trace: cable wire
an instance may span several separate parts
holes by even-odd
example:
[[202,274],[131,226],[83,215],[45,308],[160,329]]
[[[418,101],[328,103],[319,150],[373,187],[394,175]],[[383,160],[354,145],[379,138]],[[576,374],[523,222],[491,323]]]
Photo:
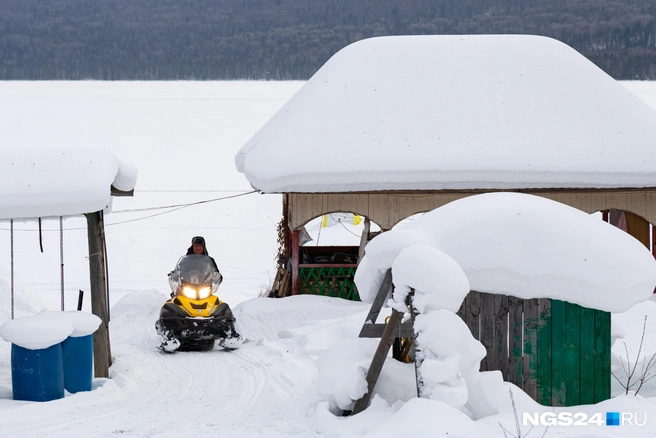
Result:
[[[249,195],[258,192],[254,189],[253,191],[241,193],[234,195],[211,199],[194,202],[192,203],[153,207],[126,210],[112,211],[112,214],[123,213],[130,213],[166,209],[170,209],[170,210],[163,212],[138,218],[105,224],[105,227],[127,223],[138,221],[166,214],[185,208],[197,205],[223,200]],[[78,230],[85,230],[87,227],[76,227],[72,228],[66,228],[65,231]],[[35,231],[31,229],[22,229],[16,231]],[[58,231],[54,229],[46,229],[42,231]],[[0,228],[0,230],[8,230],[4,228]]]

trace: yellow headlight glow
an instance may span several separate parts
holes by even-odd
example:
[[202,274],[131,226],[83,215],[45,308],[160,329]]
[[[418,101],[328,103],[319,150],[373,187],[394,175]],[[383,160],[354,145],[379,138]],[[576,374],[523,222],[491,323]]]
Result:
[[205,299],[209,297],[211,293],[211,289],[208,285],[207,287],[203,287],[198,289],[198,299]]
[[197,291],[193,288],[188,286],[184,286],[182,290],[182,294],[186,297],[190,299],[197,299]]

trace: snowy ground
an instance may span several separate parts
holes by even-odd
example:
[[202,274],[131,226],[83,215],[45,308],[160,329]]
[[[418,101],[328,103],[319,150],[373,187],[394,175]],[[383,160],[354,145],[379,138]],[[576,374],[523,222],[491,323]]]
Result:
[[[140,169],[135,197],[115,199],[114,213],[106,217],[112,306],[110,331],[114,361],[110,380],[94,379],[94,390],[44,404],[12,401],[9,344],[0,340],[0,436],[176,436],[200,433],[249,437],[317,436],[340,437],[458,436],[502,437],[499,422],[516,434],[506,397],[499,395],[501,414],[474,422],[445,404],[412,398],[413,370],[411,365],[389,364],[371,409],[353,418],[334,417],[317,385],[323,352],[336,349],[334,342],[355,339],[369,307],[365,304],[308,296],[277,300],[257,298],[275,276],[276,225],[281,211],[280,196],[251,194],[183,208],[127,212],[123,210],[186,204],[249,192],[249,184],[233,167],[236,150],[303,84],[263,82],[134,83],[70,82],[0,82],[0,130],[4,148],[103,146]],[[202,235],[225,276],[219,295],[235,309],[240,332],[253,341],[234,352],[215,351],[164,356],[154,350],[159,341],[154,329],[159,309],[169,292],[165,276],[188,246],[193,235]],[[45,220],[43,228],[44,253],[40,252],[36,222],[15,223],[16,316],[25,316],[44,306],[56,310],[60,307],[59,221]],[[545,436],[649,436],[656,420],[656,378],[643,387],[639,395],[615,398],[599,405],[568,409],[577,412],[629,411],[647,415],[647,427],[552,427]],[[78,288],[88,291],[85,223],[80,219],[64,220],[65,309],[75,309]],[[637,351],[645,313],[649,319],[643,354],[656,353],[656,301],[649,301],[612,318],[623,330],[632,356]],[[0,321],[9,320],[9,223],[0,223]],[[321,231],[321,244],[357,238],[338,225]],[[656,83],[626,83],[629,87],[656,107]],[[533,412],[540,409],[516,392],[519,411]],[[624,351],[620,342],[612,350],[619,355]],[[318,226],[307,227],[317,240]],[[613,395],[620,395],[622,389],[614,382]],[[529,436],[542,436],[541,429]]]

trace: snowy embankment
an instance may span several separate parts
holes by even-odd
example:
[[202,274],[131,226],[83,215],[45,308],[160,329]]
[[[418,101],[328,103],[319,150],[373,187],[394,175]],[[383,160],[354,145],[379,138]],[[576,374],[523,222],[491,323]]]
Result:
[[[112,309],[111,333],[114,362],[111,368],[111,379],[95,379],[93,392],[70,395],[59,401],[44,403],[15,402],[11,398],[10,351],[8,342],[0,342],[0,425],[4,436],[84,437],[89,436],[172,436],[189,432],[188,418],[194,418],[194,427],[207,433],[259,437],[317,436],[342,437],[454,436],[503,437],[498,421],[513,431],[514,420],[506,393],[496,394],[502,413],[476,421],[442,402],[415,398],[414,366],[390,360],[386,363],[370,408],[355,417],[337,417],[331,411],[327,388],[334,387],[346,395],[360,377],[337,372],[346,363],[358,363],[363,369],[369,366],[378,340],[357,338],[369,305],[311,296],[303,296],[280,299],[253,298],[235,306],[239,330],[252,341],[233,353],[219,351],[163,355],[154,350],[159,341],[153,326],[165,295],[157,291],[136,291],[125,295]],[[646,412],[656,419],[656,404],[645,402],[641,397],[627,396],[613,399],[596,406],[575,407],[577,411],[590,412],[613,410]],[[651,321],[656,321],[656,301],[636,305],[624,314],[616,315],[621,325],[634,321],[626,330],[629,345],[633,352],[639,343],[636,319],[647,312]],[[552,409],[539,407],[515,388],[515,399],[520,410],[542,412]],[[647,335],[645,352],[656,351],[656,333],[651,328]],[[617,436],[614,429],[594,428],[593,436]],[[23,300],[33,295],[21,288],[16,303],[21,308],[27,307]],[[650,397],[656,396],[656,386],[652,380],[641,392]],[[583,429],[560,429],[557,436],[577,436]],[[637,428],[626,428],[622,437],[646,436]],[[4,282],[0,299],[8,300],[8,289]]]

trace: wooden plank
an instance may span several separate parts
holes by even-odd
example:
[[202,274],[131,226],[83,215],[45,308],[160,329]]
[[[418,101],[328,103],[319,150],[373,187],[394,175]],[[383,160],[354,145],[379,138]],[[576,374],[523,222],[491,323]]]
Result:
[[609,312],[604,312],[599,310],[595,310],[595,338],[594,342],[595,350],[595,389],[594,404],[610,398],[611,377],[610,374],[610,336],[611,316]]
[[548,406],[552,406],[552,396],[553,392],[552,381],[552,324],[551,320],[552,312],[552,299],[542,298],[537,300],[538,314],[536,326],[537,359],[536,371],[537,401],[542,404]]
[[480,340],[481,336],[480,331],[480,320],[481,298],[481,293],[476,291],[471,291],[468,296],[468,305],[469,309],[466,322],[471,331],[472,335],[476,340]]
[[311,264],[299,264],[299,269],[304,268],[357,268],[357,264],[340,264],[318,263],[315,263]]
[[497,370],[501,371],[504,380],[508,380],[509,365],[508,342],[508,295],[493,294],[495,313],[494,345],[496,360],[493,364]]
[[651,250],[653,255],[656,257],[656,230],[654,226],[652,224],[651,228],[652,232],[652,245]]
[[[383,334],[387,324],[380,323],[374,324],[369,323],[365,323],[363,326],[359,335],[360,338],[380,338]],[[401,324],[398,332],[395,336],[399,337],[411,338],[415,336],[414,335],[412,324],[408,321]]]
[[291,237],[291,268],[292,275],[291,279],[292,291],[292,295],[297,295],[299,292],[298,285],[299,271],[300,231],[298,230],[292,230]]
[[523,300],[509,295],[508,300],[508,309],[509,319],[508,323],[509,335],[509,346],[508,351],[509,357],[508,376],[507,380],[522,389],[522,359],[523,347],[522,343],[523,339]]
[[384,303],[385,303],[390,296],[392,289],[392,274],[391,269],[388,269],[382,281],[375,299],[372,303],[370,310],[365,320],[365,323],[375,323]]
[[489,371],[494,370],[497,363],[497,352],[493,346],[495,337],[495,318],[494,297],[492,294],[480,293],[481,305],[481,337],[480,341],[486,349],[486,356],[481,362],[481,371]]
[[[652,256],[653,254],[655,258],[656,256],[656,228],[655,226],[650,224],[651,229],[652,241],[651,252],[652,250]],[[656,288],[655,286],[654,293],[656,293]]]
[[127,191],[120,190],[114,187],[115,186],[110,186],[110,195],[114,197],[132,197],[134,194],[134,189]]
[[281,282],[280,281],[279,296],[281,297],[286,297],[289,293],[289,281],[291,274],[289,270],[285,269],[283,272]]
[[[567,378],[565,366],[566,362],[566,357],[565,353],[567,340],[566,311],[566,302],[559,300],[552,300],[551,307],[551,331],[552,335],[551,350],[551,368],[552,406],[566,406],[566,393],[565,382]],[[539,382],[545,375],[541,370],[538,375]]]
[[580,404],[581,365],[580,361],[581,349],[581,306],[567,302],[565,311],[566,317],[566,341],[564,347],[564,358],[565,390],[566,398],[564,402],[564,406],[574,406]]
[[371,226],[371,222],[369,218],[365,217],[364,221],[363,230],[361,236],[358,252],[358,258],[357,263],[359,264],[365,253],[365,247],[368,241],[369,234]]
[[[363,192],[349,192],[345,198],[344,193],[321,194],[317,193],[290,193],[290,229],[299,229],[310,220],[330,211],[347,211],[363,208],[359,213],[369,218],[384,229],[390,229],[395,223],[390,215],[389,202],[390,195],[397,197],[400,204],[396,209],[401,212],[400,217],[406,217],[422,211],[431,210],[454,200],[491,190],[475,190],[409,191],[380,191],[375,193]],[[631,211],[652,223],[656,223],[656,192],[653,188],[635,189],[526,189],[518,191],[552,199],[589,213],[616,208]],[[328,205],[335,209],[327,209]],[[418,204],[417,199],[422,199]]]
[[643,218],[629,211],[625,211],[626,222],[627,232],[638,240],[644,245],[648,248],[650,248],[651,238],[650,234],[649,223]]
[[109,338],[108,317],[107,288],[105,273],[105,260],[103,248],[104,230],[102,211],[86,214],[88,231],[89,266],[90,274],[91,305],[92,313],[102,319],[99,327],[93,334],[94,376],[108,378],[111,361],[111,351]]
[[468,302],[469,298],[472,293],[471,291],[465,298],[462,303],[456,314],[467,324],[467,316]]
[[352,414],[353,415],[363,411],[368,406],[384,363],[394,339],[402,318],[404,314],[392,308],[392,313],[386,327],[384,332],[366,375],[367,387],[367,391],[363,397],[356,401]]
[[522,365],[522,389],[535,400],[539,402],[537,386],[538,352],[537,335],[539,315],[538,299],[523,300],[523,321],[524,339]]
[[594,350],[595,328],[595,310],[583,307],[581,309],[581,336],[580,361],[581,365],[580,388],[580,404],[595,404],[594,396],[595,390],[595,363]]

